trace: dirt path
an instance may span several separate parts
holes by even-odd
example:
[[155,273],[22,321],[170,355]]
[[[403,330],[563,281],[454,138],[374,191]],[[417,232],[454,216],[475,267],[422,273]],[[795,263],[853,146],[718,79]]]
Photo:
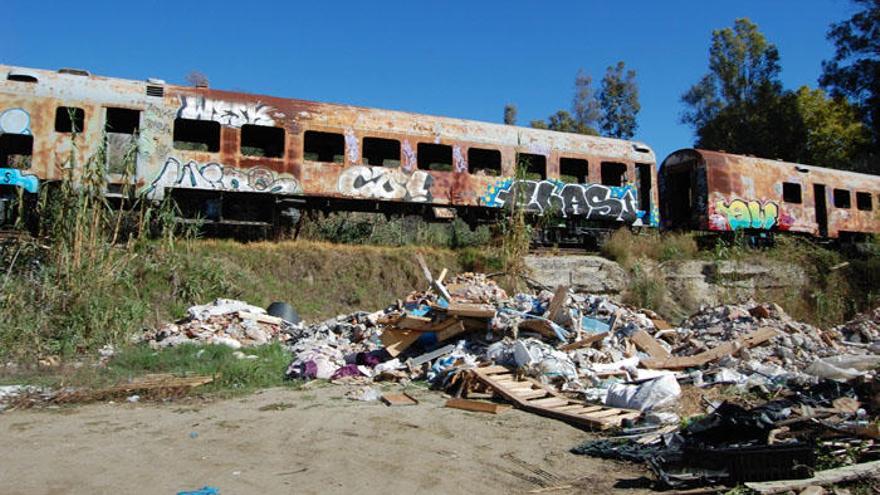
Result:
[[610,493],[618,480],[639,478],[645,474],[631,465],[573,455],[567,451],[592,435],[562,423],[514,410],[496,416],[443,408],[444,396],[434,391],[414,390],[420,405],[392,408],[376,402],[366,403],[345,399],[346,386],[329,386],[310,390],[272,389],[238,399],[164,404],[97,404],[54,410],[11,411],[0,415],[0,491],[7,495],[136,493],[171,494],[208,485],[218,487],[222,495],[248,494],[407,493],[524,493],[545,486],[572,483],[577,487],[550,493]]

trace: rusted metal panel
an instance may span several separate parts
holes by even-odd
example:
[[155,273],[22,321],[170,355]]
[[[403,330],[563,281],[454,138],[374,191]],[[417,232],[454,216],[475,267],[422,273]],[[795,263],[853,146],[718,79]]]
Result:
[[[814,185],[825,186],[825,200],[828,222],[828,237],[837,238],[841,232],[862,233],[879,233],[880,229],[877,210],[880,190],[880,177],[871,175],[753,157],[735,155],[705,150],[681,150],[670,155],[664,162],[661,172],[661,178],[672,173],[679,164],[687,162],[707,170],[707,189],[704,195],[708,210],[706,217],[700,218],[700,229],[721,231],[746,229],[790,231],[818,235],[817,208]],[[851,200],[848,208],[834,206],[833,195],[835,189],[850,191]],[[783,183],[799,186],[801,202],[783,200]],[[870,208],[860,209],[855,198],[858,192],[870,195]],[[672,197],[663,200],[673,201]]]
[[[28,115],[34,140],[33,167],[25,172],[42,181],[59,178],[72,149],[79,163],[96,153],[101,144],[105,107],[115,106],[142,111],[139,140],[136,183],[149,195],[157,200],[170,188],[255,192],[325,198],[415,202],[441,206],[501,206],[515,188],[530,194],[530,208],[536,211],[559,207],[564,215],[574,214],[641,225],[656,225],[659,218],[655,156],[648,146],[634,142],[434,116],[165,84],[163,96],[148,96],[146,82],[66,74],[0,65],[0,112],[17,109]],[[597,183],[602,162],[625,163],[630,178],[635,178],[635,163],[652,164],[652,211],[640,211],[633,181],[617,188],[595,184],[570,185],[558,181],[560,156],[588,159],[590,180]],[[219,151],[176,149],[173,136],[175,118],[217,122],[221,128]],[[279,158],[257,158],[241,155],[242,125],[277,127],[285,130],[284,156]],[[310,130],[337,133],[344,137],[343,163],[306,161],[303,151],[303,134]],[[397,168],[370,166],[361,157],[365,137],[392,139],[400,142],[400,162]],[[418,143],[448,144],[454,152],[451,172],[418,169]],[[85,127],[72,146],[70,136],[53,132],[54,113],[58,106],[72,106],[85,109]],[[501,177],[470,174],[468,168],[468,150],[473,147],[498,150],[502,157]],[[516,153],[540,154],[547,158],[547,181],[514,181]],[[39,80],[35,83],[5,80],[7,72],[27,70]]]

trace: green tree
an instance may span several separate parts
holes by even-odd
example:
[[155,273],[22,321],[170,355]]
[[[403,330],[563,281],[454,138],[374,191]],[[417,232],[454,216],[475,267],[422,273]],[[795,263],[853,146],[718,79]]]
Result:
[[583,133],[596,135],[596,125],[601,116],[600,108],[592,87],[592,77],[585,73],[583,69],[579,69],[575,79],[574,90],[574,94],[572,102],[572,111],[573,117],[577,124],[577,128],[587,132],[581,132]]
[[592,78],[579,69],[575,79],[575,89],[572,104],[572,112],[560,109],[545,120],[534,120],[530,122],[530,127],[538,129],[547,129],[556,131],[592,135],[598,135],[595,125],[601,115],[599,109],[598,103],[592,88]]
[[747,18],[735,19],[733,27],[713,31],[709,55],[709,72],[682,96],[682,100],[686,107],[681,120],[698,130],[706,125],[727,107],[754,103],[763,98],[773,98],[781,93],[779,56],[777,48],[765,38],[756,25]]
[[835,45],[836,49],[833,59],[823,62],[823,73],[819,81],[823,87],[829,89],[832,96],[845,97],[856,106],[864,122],[871,130],[874,156],[880,156],[880,0],[854,0],[862,9],[846,21],[832,24],[827,36]]
[[823,166],[848,169],[863,168],[859,155],[870,142],[869,129],[859,119],[856,109],[845,100],[829,98],[821,89],[811,89],[805,86],[796,91],[796,100],[799,114],[804,123],[804,130],[802,154],[796,161]]
[[625,65],[623,61],[619,61],[615,66],[609,66],[602,81],[601,89],[598,96],[598,102],[601,109],[601,116],[599,122],[600,128],[604,135],[622,139],[630,139],[634,136],[637,125],[637,115],[640,110],[638,87],[635,80],[636,74],[634,70],[625,70]]
[[517,113],[518,113],[516,105],[512,104],[507,104],[504,108],[504,124],[509,125],[516,125],[517,117]]

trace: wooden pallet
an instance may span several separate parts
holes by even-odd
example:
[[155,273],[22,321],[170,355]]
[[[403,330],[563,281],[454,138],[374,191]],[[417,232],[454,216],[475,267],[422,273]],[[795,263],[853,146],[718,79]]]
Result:
[[551,388],[528,377],[518,378],[508,368],[501,366],[489,366],[471,370],[472,376],[478,381],[517,407],[540,415],[599,430],[620,427],[623,420],[638,418],[640,411],[607,407],[603,405],[597,405],[571,399],[560,394]]

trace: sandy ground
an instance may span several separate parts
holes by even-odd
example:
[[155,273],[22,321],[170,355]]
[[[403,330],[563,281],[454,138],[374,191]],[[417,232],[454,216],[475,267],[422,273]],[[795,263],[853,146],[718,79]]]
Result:
[[325,386],[310,390],[271,389],[239,398],[206,402],[193,399],[161,404],[102,403],[51,410],[10,411],[0,415],[0,492],[7,495],[72,494],[174,494],[208,485],[219,488],[221,495],[247,494],[410,493],[524,493],[541,488],[569,484],[574,488],[553,490],[548,493],[609,493],[619,490],[634,494],[643,490],[620,488],[622,480],[635,480],[647,474],[633,465],[573,455],[567,451],[593,435],[563,423],[516,410],[494,415],[443,408],[445,395],[419,388],[411,392],[421,404],[401,408],[345,399],[347,386]]

